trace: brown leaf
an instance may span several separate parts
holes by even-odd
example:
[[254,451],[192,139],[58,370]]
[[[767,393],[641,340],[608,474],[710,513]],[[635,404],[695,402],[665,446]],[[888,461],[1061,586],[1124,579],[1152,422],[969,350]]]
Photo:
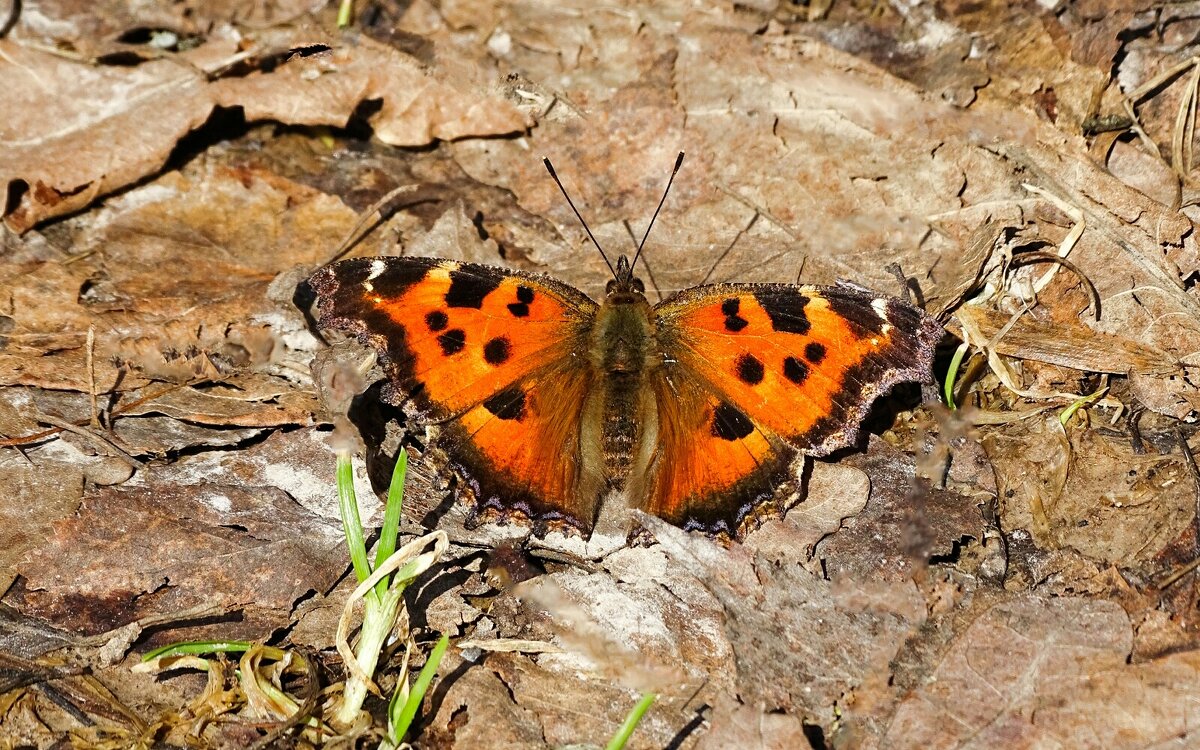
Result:
[[341,44],[328,53],[294,56],[270,72],[256,72],[244,77],[219,79],[212,86],[212,95],[218,105],[243,107],[247,120],[269,119],[295,124],[345,126],[362,101],[374,99],[382,100],[382,109],[370,119],[376,137],[394,146],[423,146],[433,141],[508,134],[523,131],[533,122],[507,101],[484,92],[459,89],[422,68],[414,58],[360,36],[353,44]]
[[[6,116],[0,128],[0,184],[7,192],[15,189],[20,201],[6,215],[7,225],[19,233],[48,218],[76,211],[100,196],[159,169],[177,140],[206,119],[212,106],[202,76],[190,67],[167,60],[157,60],[133,67],[87,66],[63,57],[0,39],[0,78],[6,81]],[[11,187],[18,181],[24,188]]]
[[57,523],[53,536],[32,552],[17,569],[26,579],[21,609],[76,631],[95,634],[147,615],[168,613],[203,604],[219,605],[231,613],[242,609],[244,620],[224,622],[217,626],[222,638],[260,637],[286,621],[292,605],[310,590],[325,591],[344,571],[344,545],[339,527],[305,511],[279,489],[261,487],[254,490],[213,484],[197,488],[168,483],[136,488],[105,488],[88,492],[76,517]]
[[[1179,371],[1181,365],[1166,353],[1153,347],[1125,337],[1096,331],[1084,324],[1061,324],[1040,320],[1030,315],[1022,315],[1009,327],[1011,315],[979,306],[967,305],[958,309],[954,314],[965,328],[972,333],[971,341],[990,345],[998,353],[1020,359],[1033,360],[1068,367],[1085,372],[1128,374],[1168,375]],[[996,333],[1007,327],[1005,334],[996,340]]]
[[[837,533],[821,541],[815,555],[822,560],[827,575],[834,580],[865,581],[905,581],[934,554],[951,554],[956,544],[965,537],[982,539],[986,527],[977,502],[953,489],[931,487],[927,479],[919,478],[913,458],[874,438],[866,453],[848,456],[845,462],[866,473],[871,479],[871,497],[864,511],[846,521]],[[986,491],[988,479],[974,479],[974,483]]]
[[447,686],[438,711],[426,726],[423,736],[432,746],[457,747],[484,747],[517,750],[548,747],[540,719],[536,710],[518,705],[510,688],[498,674],[485,665],[472,665],[468,662],[458,663],[449,653],[440,671],[444,674],[452,674],[451,668],[462,671],[461,678],[446,682]]
[[74,514],[79,505],[83,492],[83,473],[77,468],[58,463],[36,463],[10,451],[0,466],[0,498],[5,499],[0,505],[0,593],[7,590],[17,575],[17,565],[31,549],[41,548],[53,525]]
[[1192,521],[1195,505],[1195,490],[1181,455],[1137,454],[1131,442],[1123,437],[1104,437],[1093,430],[1064,433],[1055,414],[1044,421],[1031,419],[992,431],[983,442],[996,472],[1002,498],[1003,528],[1028,530],[1040,548],[1072,547],[1095,561],[1131,567],[1151,559]]
[[[832,723],[834,704],[846,693],[886,666],[901,644],[924,620],[924,607],[915,609],[909,603],[914,593],[911,583],[895,585],[887,597],[866,597],[877,601],[869,607],[841,606],[840,602],[852,600],[843,593],[835,597],[829,583],[793,565],[779,567],[763,562],[755,563],[746,551],[736,548],[726,551],[704,538],[692,536],[649,516],[643,520],[670,557],[696,576],[720,603],[725,633],[736,659],[736,693],[747,705],[760,706],[766,711],[781,711],[824,724]],[[900,613],[917,614],[915,621]]]
[[[319,406],[313,394],[297,390],[294,384],[268,375],[248,374],[223,380],[219,383],[206,388],[186,387],[174,390],[132,408],[121,410],[122,420],[136,416],[156,414],[187,422],[218,426],[259,427],[275,427],[310,423]],[[124,399],[130,402],[137,402],[141,394],[132,392]]]
[[859,513],[867,505],[871,486],[870,478],[862,471],[853,467],[813,461],[806,494],[800,503],[788,511],[784,519],[769,519],[753,534],[746,538],[745,543],[754,553],[773,560],[805,560],[812,548],[824,537],[835,532],[841,527],[843,520]]
[[1195,740],[1196,730],[1191,719],[1200,662],[1200,652],[1187,652],[1139,665],[1126,664],[1132,634],[1125,613],[1114,603],[1067,598],[1055,599],[1026,598],[995,605],[975,621],[947,650],[929,679],[901,703],[880,746],[896,748],[964,747],[1034,748],[1060,743],[1064,737],[1087,746],[1131,749],[1157,745],[1182,747]]

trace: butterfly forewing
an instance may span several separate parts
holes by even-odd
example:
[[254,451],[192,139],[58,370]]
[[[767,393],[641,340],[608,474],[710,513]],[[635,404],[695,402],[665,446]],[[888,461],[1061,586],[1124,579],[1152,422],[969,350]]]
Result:
[[431,419],[442,419],[465,412],[531,373],[568,355],[579,346],[597,305],[577,290],[545,277],[486,266],[425,258],[354,258],[322,269],[309,281],[318,294],[319,327],[345,331],[377,349],[390,381],[389,395],[395,404],[409,400]]

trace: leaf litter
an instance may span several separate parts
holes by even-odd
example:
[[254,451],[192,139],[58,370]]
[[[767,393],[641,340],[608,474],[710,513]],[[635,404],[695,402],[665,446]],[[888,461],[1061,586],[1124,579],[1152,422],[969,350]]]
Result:
[[[429,644],[443,631],[465,646],[444,659],[412,740],[420,747],[603,745],[645,689],[660,695],[632,737],[630,747],[1038,747],[1186,747],[1195,743],[1200,478],[1193,459],[1200,406],[1200,256],[1195,235],[1196,10],[1186,5],[1090,1],[1037,6],[889,3],[868,13],[854,3],[614,6],[534,2],[361,4],[350,30],[337,32],[328,3],[98,5],[64,0],[25,7],[0,41],[0,73],[14,85],[0,139],[5,228],[0,249],[0,507],[4,593],[0,666],[25,682],[0,694],[0,737],[41,746],[60,738],[115,747],[135,736],[179,743],[170,720],[189,705],[215,711],[194,742],[236,748],[296,729],[276,710],[252,725],[220,714],[233,666],[154,677],[128,669],[150,646],[187,638],[250,638],[305,650],[306,668],[253,662],[298,695],[345,669],[334,645],[338,614],[353,589],[335,520],[329,425],[348,404],[368,458],[358,495],[383,487],[400,443],[414,449],[405,532],[440,527],[452,542],[447,558],[404,594],[414,636]],[[607,273],[539,163],[549,155],[604,246],[622,251],[639,238],[658,187],[679,148],[689,158],[646,251],[651,298],[706,281],[854,281],[894,294],[911,293],[971,347],[952,387],[957,408],[898,397],[871,419],[872,437],[841,457],[797,466],[810,491],[806,501],[729,547],[645,519],[655,541],[635,547],[553,537],[530,543],[519,526],[466,529],[450,483],[421,464],[422,440],[370,395],[371,372],[329,389],[352,360],[314,337],[300,280],[329,258],[360,212],[400,186],[354,254],[429,254],[543,271],[597,294]],[[385,654],[384,671],[394,678],[400,656]]]

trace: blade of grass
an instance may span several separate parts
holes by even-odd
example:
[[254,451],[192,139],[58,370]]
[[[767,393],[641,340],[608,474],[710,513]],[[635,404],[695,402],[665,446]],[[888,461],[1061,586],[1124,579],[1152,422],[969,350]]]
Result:
[[1060,414],[1059,419],[1061,425],[1065,427],[1067,423],[1076,412],[1082,407],[1089,406],[1094,402],[1106,394],[1108,390],[1108,386],[1104,386],[1092,394],[1080,398],[1071,404]]
[[399,710],[395,710],[395,697],[402,693],[398,687],[393,697],[393,705],[389,705],[389,739],[397,745],[402,741],[411,725],[447,649],[449,641],[449,634],[443,634],[434,648]]
[[965,341],[956,350],[949,365],[944,384],[944,395],[946,403],[949,409],[953,411],[957,409],[954,397],[954,384],[956,380],[958,372],[965,354],[969,346]]
[[657,698],[657,694],[647,692],[642,694],[641,698],[626,717],[622,725],[606,746],[606,750],[623,750],[628,741],[648,710]]
[[368,578],[372,572],[368,561],[363,531],[353,484],[353,469],[349,453],[339,452],[337,456],[336,479],[340,514],[350,556],[358,582]]
[[157,658],[184,655],[202,655],[223,652],[244,652],[254,644],[248,641],[196,641],[192,642],[180,642],[166,645],[148,652],[142,657],[143,663]]
[[338,28],[345,28],[349,26],[351,22],[353,13],[353,0],[342,0],[339,5],[338,13],[336,23]]
[[[375,567],[376,569],[395,552],[403,501],[403,494],[408,462],[407,451],[402,448],[398,454],[389,487],[384,518],[376,550]],[[375,589],[376,595],[381,597],[386,593],[390,583],[389,577],[377,582]]]

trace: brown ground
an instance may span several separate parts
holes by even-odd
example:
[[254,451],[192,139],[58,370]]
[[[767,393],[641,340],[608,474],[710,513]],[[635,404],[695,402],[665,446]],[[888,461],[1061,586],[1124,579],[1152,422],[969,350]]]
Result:
[[[418,747],[603,747],[643,689],[660,693],[629,747],[1180,748],[1200,746],[1200,617],[1196,568],[1200,391],[1200,254],[1194,174],[1200,10],[1195,4],[1114,0],[1002,2],[612,3],[533,1],[357,2],[354,26],[338,32],[332,4],[307,0],[255,3],[26,0],[0,40],[0,183],[7,187],[0,261],[0,605],[0,747],[34,744],[248,747],[280,718],[241,703],[230,676],[221,720],[196,724],[206,678],[191,669],[155,675],[130,669],[150,647],[188,638],[253,638],[316,655],[324,684],[341,679],[332,637],[351,583],[336,514],[330,415],[320,405],[309,364],[323,345],[294,301],[298,283],[331,256],[360,213],[393,188],[410,185],[355,254],[439,255],[549,272],[597,296],[607,275],[539,161],[549,155],[604,245],[625,248],[640,233],[678,149],[689,155],[647,250],[648,284],[665,293],[707,281],[852,281],[898,295],[902,276],[955,337],[937,364],[940,379],[959,340],[971,345],[960,374],[959,409],[893,400],[860,450],[814,465],[808,500],[730,548],[647,520],[656,543],[579,560],[582,544],[559,536],[502,553],[520,583],[500,581],[487,549],[521,530],[463,527],[464,516],[414,455],[405,530],[437,524],[456,544],[405,600],[419,654],[442,632],[494,648],[496,639],[526,639],[512,651],[450,648],[413,738]],[[396,441],[367,401],[361,494],[370,507]],[[400,664],[392,659],[379,681],[390,690]]]

